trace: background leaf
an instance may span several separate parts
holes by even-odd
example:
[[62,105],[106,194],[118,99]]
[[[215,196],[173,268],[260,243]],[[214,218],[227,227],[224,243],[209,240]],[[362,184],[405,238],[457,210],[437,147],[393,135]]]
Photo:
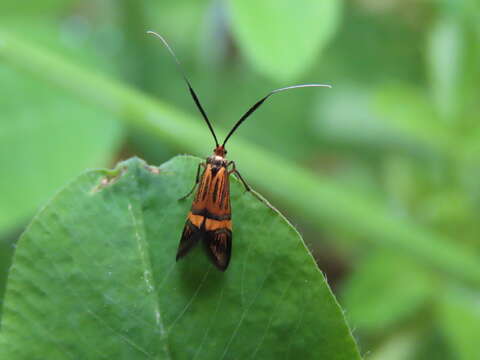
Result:
[[0,16],[24,15],[28,14],[30,16],[37,16],[40,14],[48,14],[54,12],[60,12],[65,10],[74,1],[68,0],[69,1],[61,0],[47,0],[39,2],[35,1],[30,1],[21,3],[16,1],[8,0],[3,0],[0,4]]
[[[46,201],[61,186],[85,169],[107,164],[113,157],[121,140],[123,127],[116,117],[61,90],[56,87],[33,78],[15,68],[0,66],[0,78],[7,95],[0,97],[0,166],[2,173],[0,181],[0,224],[0,237],[5,235],[28,220],[38,206]],[[28,21],[19,17],[7,17],[2,23],[2,28],[14,28],[59,53],[90,68],[106,68],[105,63],[106,59],[95,56],[88,41],[82,37],[76,38],[67,30],[60,31],[61,26],[51,19],[33,18]]]
[[419,334],[412,332],[408,333],[401,333],[397,335],[393,338],[387,341],[373,354],[369,356],[369,360],[409,360],[415,357],[414,352],[417,346],[417,338]]
[[9,88],[9,96],[0,96],[0,106],[2,110],[0,125],[0,165],[2,169],[0,180],[0,229],[5,232],[27,220],[39,204],[44,202],[60,187],[86,167],[104,164],[110,160],[112,148],[116,148],[120,134],[121,125],[110,116],[78,101],[54,87],[45,85],[38,81],[10,69],[0,68],[0,76],[4,85]]
[[460,100],[462,93],[459,84],[462,78],[462,65],[464,53],[464,48],[461,24],[452,16],[447,17],[445,16],[436,21],[429,35],[429,48],[428,57],[432,88],[432,91],[437,109],[444,120],[451,121],[458,113],[458,107],[461,103]]
[[447,290],[439,303],[438,310],[440,325],[444,335],[446,337],[451,348],[460,360],[473,360],[478,358],[478,335],[480,332],[480,298],[479,293],[453,287],[446,287]]
[[398,255],[382,251],[376,251],[359,265],[353,275],[344,284],[342,300],[348,310],[348,316],[350,323],[366,332],[385,332],[395,324],[413,315],[418,309],[426,304],[433,290],[434,284],[425,272],[407,259],[399,260]]
[[183,359],[243,358],[254,357],[265,359],[298,356],[302,358],[355,359],[360,358],[341,311],[318,268],[295,229],[273,209],[242,188],[235,180],[232,185],[232,200],[234,216],[234,243],[232,264],[225,273],[218,272],[209,262],[199,246],[183,260],[175,264],[175,253],[190,201],[177,201],[190,188],[199,158],[177,157],[156,170],[135,159],[122,164],[113,171],[94,171],[84,174],[60,192],[37,216],[22,237],[18,245],[6,292],[0,340],[0,357],[11,360],[44,357],[51,359],[79,358],[116,359],[170,358]]
[[292,80],[308,67],[312,65],[320,50],[324,48],[332,38],[339,23],[341,4],[340,0],[303,0],[301,6],[293,5],[289,0],[268,0],[260,2],[252,0],[230,0],[230,12],[234,34],[240,46],[251,63],[257,70],[275,80],[280,81]]

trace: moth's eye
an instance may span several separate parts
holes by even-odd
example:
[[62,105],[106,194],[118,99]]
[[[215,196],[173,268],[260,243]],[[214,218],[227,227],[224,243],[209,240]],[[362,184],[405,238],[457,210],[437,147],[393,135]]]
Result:
[[224,153],[227,154],[227,151],[225,149]]

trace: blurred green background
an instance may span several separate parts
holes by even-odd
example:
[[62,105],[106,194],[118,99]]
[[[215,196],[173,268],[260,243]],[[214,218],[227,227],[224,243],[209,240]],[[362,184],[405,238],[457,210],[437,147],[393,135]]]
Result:
[[[136,154],[155,165],[191,148],[179,132],[172,141],[158,136],[145,121],[135,121],[136,110],[113,102],[102,87],[84,88],[89,79],[73,70],[106,78],[160,100],[163,107],[191,114],[202,127],[202,121],[170,56],[158,40],[144,34],[147,29],[164,34],[181,60],[220,138],[253,103],[274,88],[309,82],[331,83],[333,89],[302,89],[274,96],[241,127],[236,136],[278,156],[272,165],[295,164],[318,177],[337,186],[343,194],[354,194],[356,209],[369,209],[373,203],[375,212],[361,211],[352,219],[339,202],[333,226],[327,218],[312,219],[315,210],[277,196],[282,190],[287,198],[290,190],[276,183],[275,173],[263,182],[252,183],[299,228],[346,313],[362,351],[370,359],[479,359],[480,319],[480,121],[480,3],[475,0],[411,0],[299,1],[277,0],[99,1],[0,1],[0,300],[17,238],[38,209],[61,187],[87,168],[111,167],[118,161]],[[209,155],[215,144],[205,131],[203,153],[193,154],[202,157]],[[231,140],[228,157],[242,152]],[[353,225],[362,222],[370,224],[371,234]],[[249,175],[237,161],[237,166],[248,182]],[[56,64],[75,64],[70,72]],[[381,241],[395,231],[393,240]],[[389,228],[385,218],[396,226]]]

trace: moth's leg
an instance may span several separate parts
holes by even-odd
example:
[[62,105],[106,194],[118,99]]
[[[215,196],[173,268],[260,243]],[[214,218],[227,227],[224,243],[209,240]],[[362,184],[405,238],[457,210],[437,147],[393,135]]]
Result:
[[227,169],[228,167],[228,166],[232,165],[232,169],[229,171],[228,172],[229,175],[233,173],[237,176],[238,179],[242,182],[244,186],[246,191],[250,191],[251,189],[250,187],[243,178],[236,168],[235,163],[234,161],[230,161],[227,165]]
[[205,164],[202,162],[203,163],[199,163],[197,170],[196,178],[195,183],[191,190],[184,196],[179,199],[179,201],[183,200],[190,196],[192,194],[199,182],[200,176],[200,169],[201,167],[205,168]]

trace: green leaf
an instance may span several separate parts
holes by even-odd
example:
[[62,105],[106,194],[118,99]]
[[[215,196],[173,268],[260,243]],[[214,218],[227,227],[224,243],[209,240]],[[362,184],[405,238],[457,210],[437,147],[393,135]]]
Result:
[[413,315],[429,298],[435,289],[430,277],[410,260],[400,255],[381,251],[377,251],[360,264],[344,285],[342,298],[350,322],[361,331],[372,332],[384,332],[388,328]]
[[298,233],[278,212],[234,181],[231,185],[234,228],[233,258],[226,272],[222,273],[212,266],[199,246],[179,262],[175,262],[176,249],[191,199],[184,201],[177,200],[191,188],[199,158],[180,156],[156,169],[136,159],[122,163],[113,171],[102,170],[87,172],[61,191],[36,217],[19,241],[6,292],[0,340],[0,358],[13,360],[38,358],[59,359],[160,359],[281,358],[291,356],[315,359],[360,359],[359,355],[340,308]]
[[[400,84],[385,83],[374,88],[366,89],[350,85],[335,87],[322,96],[322,100],[316,107],[316,116],[315,125],[322,137],[327,141],[353,146],[361,150],[369,149],[374,150],[392,150],[418,156],[448,154],[454,151],[455,138],[450,129],[439,122],[433,106],[424,92],[404,83]],[[343,105],[349,103],[348,107]]]
[[328,43],[336,32],[340,19],[341,4],[340,0],[305,0],[298,4],[293,3],[288,0],[267,0],[263,1],[245,0],[230,0],[233,33],[248,59],[257,70],[277,81],[291,80],[311,66],[318,54]]
[[416,360],[429,360],[433,359],[438,360],[447,360],[458,359],[457,355],[452,350],[445,342],[445,340],[441,333],[439,329],[433,325],[425,328],[423,334],[419,334],[416,345],[415,354],[411,357]]
[[449,17],[443,16],[435,22],[428,39],[428,62],[431,81],[431,87],[433,95],[438,111],[444,119],[451,121],[457,115],[460,102],[458,97],[462,94],[459,88],[459,82],[462,78],[463,56],[464,38],[460,24],[454,17],[450,16]]
[[14,236],[9,236],[0,240],[0,318],[1,320],[2,307],[7,278],[8,272],[10,267],[14,252],[16,240],[17,240],[18,236],[12,237]]
[[0,107],[2,111],[2,121],[0,121],[0,166],[2,170],[0,181],[0,232],[5,232],[18,225],[33,213],[35,209],[58,189],[84,168],[104,164],[110,159],[120,135],[120,124],[110,116],[91,106],[86,106],[71,96],[52,86],[48,86],[21,73],[5,68],[0,68],[0,76],[2,83],[8,90],[9,96],[0,96]]
[[74,1],[56,0],[32,1],[20,2],[12,0],[2,0],[0,3],[0,16],[6,18],[13,15],[41,16],[49,15],[54,14],[59,14],[69,8]]
[[[3,66],[0,69],[0,77],[2,85],[8,92],[8,96],[0,96],[0,166],[2,173],[0,180],[0,236],[23,223],[34,213],[36,208],[54,194],[57,189],[86,168],[106,165],[113,156],[122,135],[122,126],[118,119],[94,105],[86,104],[76,97],[17,70]],[[73,58],[77,61],[98,68],[103,64],[94,56],[88,57],[94,52],[83,42],[70,39],[68,47],[60,41],[61,36],[68,36],[68,31],[61,32],[50,20],[33,19],[21,21],[17,18],[9,18],[7,24],[2,21],[2,27],[22,29],[37,41]]]
[[389,84],[381,87],[376,90],[373,106],[377,115],[390,129],[391,141],[415,148],[420,148],[442,154],[449,154],[455,150],[455,139],[451,130],[439,121],[434,108],[426,95],[422,90],[403,84]]
[[474,292],[454,286],[450,286],[445,293],[439,300],[437,311],[439,324],[450,346],[457,356],[456,358],[460,360],[471,360],[478,359],[478,343],[480,331],[480,297],[478,292]]
[[411,331],[397,334],[393,337],[384,342],[381,347],[372,352],[369,357],[369,360],[410,360],[416,358],[414,353],[418,345],[418,339],[423,335],[418,332]]
[[478,17],[479,9],[478,1],[471,0],[463,1],[445,1],[440,3],[438,14],[427,35],[427,57],[431,91],[435,102],[436,108],[442,119],[456,125],[461,124],[469,129],[478,128],[476,119],[478,112],[478,99],[475,95],[478,91],[479,75],[478,71],[479,49],[478,45],[479,25]]

